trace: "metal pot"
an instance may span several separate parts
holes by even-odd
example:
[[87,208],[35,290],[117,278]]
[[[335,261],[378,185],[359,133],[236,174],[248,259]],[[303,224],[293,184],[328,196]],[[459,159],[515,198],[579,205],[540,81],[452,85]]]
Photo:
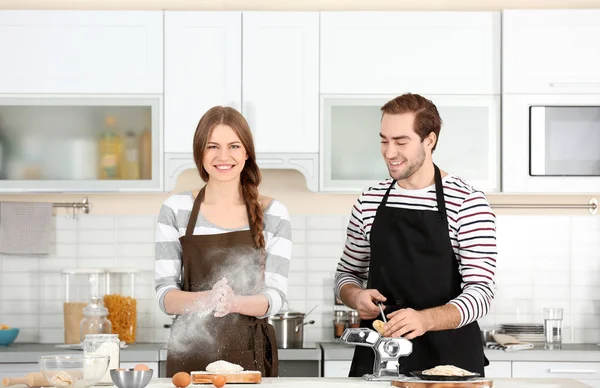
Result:
[[278,348],[287,349],[293,348],[295,349],[303,347],[303,329],[306,324],[314,324],[314,320],[304,322],[306,314],[298,312],[283,312],[270,317],[269,317],[268,321],[275,329],[278,347]]

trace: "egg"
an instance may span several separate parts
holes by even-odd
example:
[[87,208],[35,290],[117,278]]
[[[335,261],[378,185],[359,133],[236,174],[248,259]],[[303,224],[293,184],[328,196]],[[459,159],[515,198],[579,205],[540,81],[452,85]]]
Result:
[[180,388],[184,388],[191,384],[191,379],[192,381],[190,374],[189,374],[185,372],[177,372],[172,378],[172,382],[174,386]]
[[138,364],[134,367],[134,371],[145,371],[150,369],[147,365],[143,364]]
[[215,387],[219,388],[223,387],[226,383],[226,379],[225,376],[220,375],[216,375],[211,378],[212,383]]

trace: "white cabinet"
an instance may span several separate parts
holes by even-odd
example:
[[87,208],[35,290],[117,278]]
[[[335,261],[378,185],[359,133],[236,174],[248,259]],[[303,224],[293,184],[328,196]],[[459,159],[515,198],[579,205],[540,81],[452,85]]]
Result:
[[320,90],[322,94],[400,94],[407,92],[430,94],[500,94],[500,12],[323,12],[321,16],[321,82]]
[[323,377],[348,377],[352,361],[332,360],[324,360],[324,370]]
[[600,93],[600,46],[597,41],[600,34],[600,10],[561,10],[508,10],[503,12],[503,48],[502,59],[503,81],[503,93],[525,93],[529,94],[548,93]]
[[243,17],[243,61],[242,86],[243,105],[242,110],[252,129],[257,153],[314,153],[318,152],[319,97],[319,14],[315,12],[244,12]]
[[[379,126],[381,115],[380,109],[392,96],[338,96],[322,96],[322,112],[323,118],[321,148],[321,191],[360,192],[375,182],[389,177],[380,149]],[[495,95],[486,95],[472,96],[424,95],[435,104],[443,121],[438,144],[433,154],[433,160],[441,169],[459,176],[478,189],[490,192],[499,190],[500,146],[500,97]]]
[[511,361],[490,361],[490,365],[485,368],[485,378],[511,378],[512,374]]
[[21,378],[30,373],[35,372],[40,372],[40,365],[36,362],[34,363],[0,363],[0,380],[7,378]]
[[512,378],[556,378],[575,379],[585,383],[593,387],[600,387],[600,363],[596,362],[512,362]]
[[226,105],[241,110],[242,82],[241,12],[193,12],[165,11],[165,152],[170,153],[180,152],[191,153],[194,133],[200,118],[208,109],[216,105]]
[[92,93],[163,94],[163,45],[162,12],[158,11],[30,11],[20,10],[16,11],[0,11],[0,50],[3,58],[0,62],[0,93]]

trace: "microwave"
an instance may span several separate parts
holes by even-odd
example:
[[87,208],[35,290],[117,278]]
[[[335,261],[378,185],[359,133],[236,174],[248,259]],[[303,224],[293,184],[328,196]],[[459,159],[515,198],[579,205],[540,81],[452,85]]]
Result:
[[505,192],[575,193],[598,192],[600,188],[600,95],[588,94],[584,95],[503,95],[502,153],[502,187]]

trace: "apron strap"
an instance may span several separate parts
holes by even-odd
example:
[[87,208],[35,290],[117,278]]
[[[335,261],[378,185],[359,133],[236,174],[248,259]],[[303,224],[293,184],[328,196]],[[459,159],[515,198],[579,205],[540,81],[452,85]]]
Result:
[[194,201],[193,207],[188,222],[186,230],[186,236],[192,236],[193,234],[200,208],[200,206],[204,198],[205,192],[205,185],[200,191]]
[[443,186],[441,178],[441,174],[439,168],[434,163],[434,167],[435,171],[434,174],[434,178],[436,193],[438,212],[439,217],[447,220],[447,213],[445,203],[444,195]]
[[387,203],[388,197],[390,193],[396,182],[396,180],[393,180],[392,182],[386,191],[386,192],[382,200],[380,205],[384,206],[385,207]]

